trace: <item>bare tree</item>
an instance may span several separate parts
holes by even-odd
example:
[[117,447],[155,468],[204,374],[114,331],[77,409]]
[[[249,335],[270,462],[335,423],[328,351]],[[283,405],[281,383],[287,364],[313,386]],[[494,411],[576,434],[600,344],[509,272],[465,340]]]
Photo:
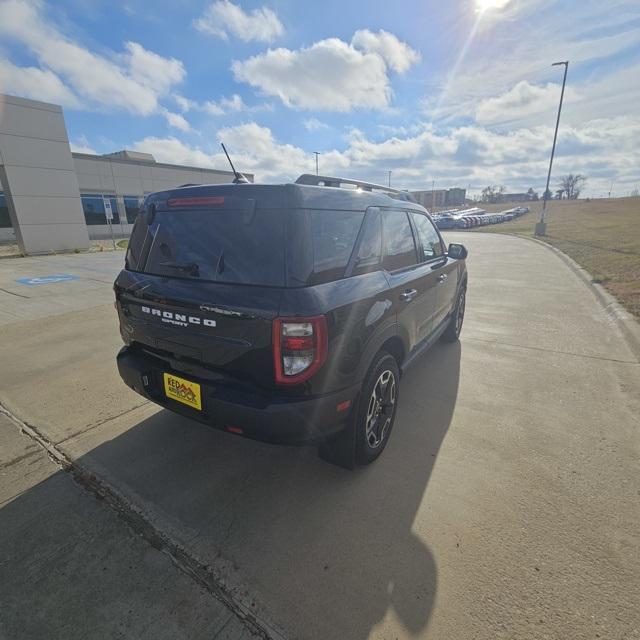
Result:
[[500,201],[502,195],[505,191],[507,187],[495,185],[489,185],[482,190],[482,194],[481,198],[483,202],[494,203]]
[[562,177],[559,185],[568,199],[577,199],[586,181],[586,176],[579,174],[569,174]]

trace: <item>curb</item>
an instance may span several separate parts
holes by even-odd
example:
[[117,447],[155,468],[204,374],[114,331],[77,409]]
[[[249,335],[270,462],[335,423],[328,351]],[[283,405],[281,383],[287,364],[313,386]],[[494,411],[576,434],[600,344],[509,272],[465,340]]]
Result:
[[640,325],[633,315],[626,310],[603,286],[595,282],[592,275],[570,257],[559,249],[539,239],[510,233],[499,234],[531,241],[546,248],[555,254],[587,285],[608,315],[617,325],[631,350],[640,364]]
[[129,501],[119,490],[97,476],[95,472],[67,454],[59,447],[50,441],[33,425],[22,420],[5,405],[0,402],[0,414],[5,416],[26,436],[42,448],[53,462],[70,475],[75,482],[109,507],[124,521],[135,534],[140,536],[150,545],[170,557],[173,563],[179,570],[225,606],[253,635],[266,640],[285,640],[284,635],[273,626],[251,611],[249,607],[237,598],[233,592],[226,588],[220,576],[216,574],[210,565],[206,564],[186,549],[181,543],[177,542],[167,533],[156,527],[144,511]]

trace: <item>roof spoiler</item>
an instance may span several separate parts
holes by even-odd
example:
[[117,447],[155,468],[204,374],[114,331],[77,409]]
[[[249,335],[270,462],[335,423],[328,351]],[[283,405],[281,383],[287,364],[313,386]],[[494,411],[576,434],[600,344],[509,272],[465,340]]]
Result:
[[298,177],[294,184],[334,187],[340,188],[343,184],[354,185],[361,190],[370,192],[377,191],[382,192],[393,198],[416,203],[414,198],[409,192],[396,189],[382,185],[346,178],[316,175],[312,174],[303,174]]

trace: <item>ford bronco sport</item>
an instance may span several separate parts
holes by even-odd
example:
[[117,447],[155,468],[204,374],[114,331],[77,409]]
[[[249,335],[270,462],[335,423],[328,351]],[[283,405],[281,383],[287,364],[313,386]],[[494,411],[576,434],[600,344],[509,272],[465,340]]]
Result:
[[323,458],[349,468],[374,461],[384,449],[391,433],[398,404],[400,372],[439,338],[456,341],[464,318],[467,276],[464,245],[452,244],[447,248],[426,210],[406,193],[351,180],[303,175],[292,185],[235,184],[183,187],[147,195],[134,226],[123,269],[114,283],[123,347],[116,358],[121,377],[134,391],[174,412],[233,433],[271,442],[319,444]]

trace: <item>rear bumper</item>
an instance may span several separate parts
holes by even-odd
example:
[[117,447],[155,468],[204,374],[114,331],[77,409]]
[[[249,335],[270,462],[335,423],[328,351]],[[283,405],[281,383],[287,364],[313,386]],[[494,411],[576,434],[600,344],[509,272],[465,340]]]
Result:
[[[286,444],[300,444],[318,442],[339,432],[345,427],[353,409],[360,385],[339,392],[304,400],[264,395],[226,386],[215,380],[211,380],[169,367],[161,359],[123,347],[117,355],[117,364],[120,375],[126,384],[142,396],[174,412],[214,427],[263,441]],[[166,397],[162,385],[162,372],[172,373],[197,383],[201,385],[202,410],[198,411]],[[349,408],[341,411],[337,410],[337,405],[351,401]]]

